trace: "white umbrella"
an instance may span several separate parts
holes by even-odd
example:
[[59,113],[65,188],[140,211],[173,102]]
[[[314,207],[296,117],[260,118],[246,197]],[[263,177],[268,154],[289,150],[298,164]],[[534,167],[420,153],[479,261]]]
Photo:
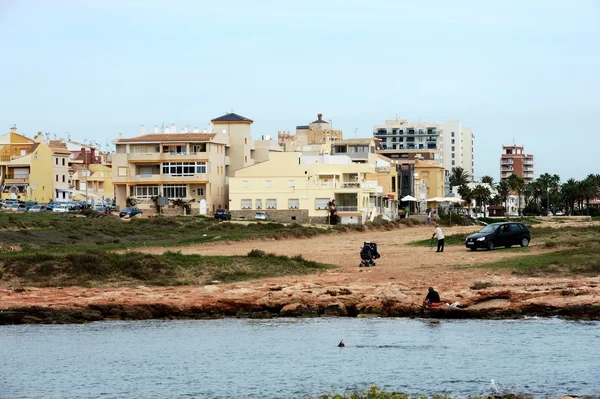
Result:
[[416,202],[417,200],[417,199],[409,195],[406,196],[401,199],[401,201],[407,201]]
[[434,198],[430,198],[425,201],[429,202],[443,202],[444,198],[438,197],[432,197]]
[[443,202],[461,203],[465,201],[464,200],[459,198],[451,197],[446,197],[442,198]]

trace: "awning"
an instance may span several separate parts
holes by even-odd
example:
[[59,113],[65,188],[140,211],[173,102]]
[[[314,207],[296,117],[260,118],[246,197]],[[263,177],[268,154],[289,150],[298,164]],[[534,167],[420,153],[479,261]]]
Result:
[[417,199],[409,195],[408,195],[404,197],[400,200],[406,202],[408,201],[413,202],[417,201]]

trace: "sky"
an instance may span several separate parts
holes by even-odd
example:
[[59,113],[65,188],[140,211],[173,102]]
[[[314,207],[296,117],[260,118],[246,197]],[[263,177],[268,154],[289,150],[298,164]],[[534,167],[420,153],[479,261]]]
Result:
[[77,141],[92,140],[104,147],[121,133],[126,137],[138,136],[141,123],[149,131],[156,125],[175,123],[179,129],[187,125],[206,129],[210,120],[231,111],[255,120],[251,130],[255,138],[308,124],[320,113],[347,137],[371,137],[373,126],[395,118],[441,123],[457,119],[475,132],[475,176],[491,175],[498,182],[502,145],[525,145],[525,151],[534,155],[536,176],[545,173],[558,174],[562,180],[583,178],[590,173],[600,173],[598,117],[600,113],[600,1],[506,0],[407,1],[355,0],[250,0],[189,1],[177,0],[0,0],[0,133],[5,133],[16,123],[19,132],[32,138],[38,130]]

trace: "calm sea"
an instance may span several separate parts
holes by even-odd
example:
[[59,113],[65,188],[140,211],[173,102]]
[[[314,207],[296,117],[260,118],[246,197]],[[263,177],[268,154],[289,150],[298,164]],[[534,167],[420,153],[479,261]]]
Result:
[[[502,389],[531,394],[537,397],[551,397],[561,394],[600,395],[600,322],[571,322],[555,319],[532,319],[509,321],[469,321],[398,319],[315,318],[311,319],[173,321],[103,322],[81,325],[34,325],[0,326],[0,398],[298,398],[376,385],[391,390],[423,394],[442,393],[460,397],[491,392],[490,382],[493,378]],[[336,347],[341,338],[347,345],[343,348]]]

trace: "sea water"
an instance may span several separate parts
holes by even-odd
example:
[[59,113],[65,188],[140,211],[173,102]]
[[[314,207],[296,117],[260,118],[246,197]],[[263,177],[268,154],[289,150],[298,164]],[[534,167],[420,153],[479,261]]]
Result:
[[[0,326],[0,398],[302,398],[330,392],[342,393],[348,389],[364,389],[373,385],[410,394],[447,394],[459,397],[491,393],[490,383],[493,378],[498,389],[531,394],[537,397],[552,397],[563,394],[600,395],[600,322],[574,322],[555,319],[491,320],[432,320],[381,318],[314,318],[261,320],[231,319],[184,321],[149,321],[103,322],[81,325],[28,325]],[[346,346],[342,348],[336,346],[342,338]]]

